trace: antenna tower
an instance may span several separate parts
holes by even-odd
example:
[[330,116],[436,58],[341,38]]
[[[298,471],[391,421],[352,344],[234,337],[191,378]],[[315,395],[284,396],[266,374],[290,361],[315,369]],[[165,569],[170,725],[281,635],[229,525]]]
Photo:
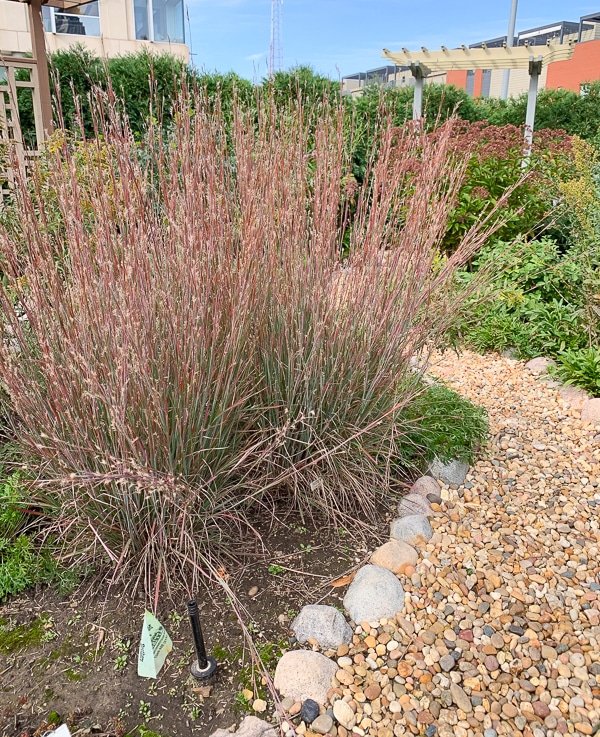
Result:
[[283,19],[283,0],[271,0],[271,29],[270,52],[269,77],[271,77],[277,72],[283,69],[282,21]]

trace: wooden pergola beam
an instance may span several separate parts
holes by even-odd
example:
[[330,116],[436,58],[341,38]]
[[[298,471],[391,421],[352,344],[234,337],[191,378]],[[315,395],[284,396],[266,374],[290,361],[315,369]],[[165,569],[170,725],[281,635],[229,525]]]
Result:
[[44,136],[50,135],[53,130],[53,118],[50,81],[46,57],[45,34],[42,17],[42,0],[32,0],[28,3],[29,9],[30,29],[33,57],[36,63],[42,127],[44,132]]
[[543,64],[570,59],[574,50],[573,42],[566,44],[553,44],[549,43],[545,46],[531,46],[501,47],[487,48],[484,43],[481,47],[469,48],[463,45],[460,49],[448,49],[443,46],[438,50],[429,50],[422,46],[421,52],[415,52],[404,49],[400,52],[394,52],[384,49],[382,56],[398,66],[410,67],[410,65],[418,63],[422,69],[427,69],[429,73],[456,70],[495,69],[528,69],[530,59],[533,54],[537,58],[541,56]]
[[392,52],[384,48],[383,57],[393,62],[396,66],[409,67],[415,80],[415,88],[413,102],[413,120],[420,120],[422,115],[423,79],[435,72],[444,72],[455,70],[527,69],[530,76],[525,134],[528,150],[530,152],[535,118],[535,113],[539,78],[543,64],[571,59],[574,49],[574,43],[562,44],[553,44],[549,42],[544,46],[526,45],[513,47],[508,46],[489,48],[484,44],[474,48],[469,48],[464,45],[459,49],[447,49],[444,45],[438,50],[429,50],[422,46],[421,52],[414,52],[403,48],[401,52]]

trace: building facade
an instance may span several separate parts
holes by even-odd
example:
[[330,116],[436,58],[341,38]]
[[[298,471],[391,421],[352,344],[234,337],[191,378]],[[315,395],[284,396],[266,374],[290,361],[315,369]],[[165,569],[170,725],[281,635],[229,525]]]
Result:
[[[522,31],[514,39],[514,45],[528,46],[535,58],[535,47],[544,46],[548,43],[567,43],[572,42],[576,44],[572,58],[543,66],[539,81],[539,89],[569,89],[579,93],[586,83],[600,80],[600,12],[582,16],[578,22],[562,21]],[[427,83],[443,83],[455,85],[475,97],[499,97],[504,70],[449,71],[445,74],[432,75],[426,79]],[[379,84],[383,86],[399,87],[413,85],[414,81],[408,68],[388,66],[342,78],[342,89],[347,94],[360,94],[365,87],[372,84]],[[528,91],[530,77],[526,69],[510,70],[508,96],[517,96]],[[469,48],[487,47],[491,48],[503,46],[508,38],[504,36],[473,44]]]
[[[384,88],[405,87],[414,86],[414,80],[409,67],[389,65],[343,77],[342,80],[342,90],[343,94],[360,95],[366,87],[375,85]],[[425,79],[426,84],[436,83],[441,84],[445,83],[445,74],[432,74]]]
[[[67,49],[76,44],[81,44],[99,56],[110,57],[139,51],[145,48],[157,52],[167,51],[189,62],[189,49],[185,42],[184,21],[184,0],[93,0],[69,10],[65,10],[43,6],[43,19],[46,32],[46,46],[49,52]],[[5,56],[21,55],[31,51],[28,8],[24,3],[0,0],[0,53]]]

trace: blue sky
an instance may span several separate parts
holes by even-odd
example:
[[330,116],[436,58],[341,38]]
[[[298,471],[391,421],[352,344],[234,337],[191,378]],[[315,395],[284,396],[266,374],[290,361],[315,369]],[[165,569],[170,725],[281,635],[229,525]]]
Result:
[[[412,49],[468,44],[506,34],[511,0],[345,0],[283,0],[283,56],[286,69],[298,64],[309,64],[317,71],[334,78],[383,65],[382,47],[397,51],[403,46]],[[267,73],[270,37],[270,0],[187,0],[186,33],[196,67],[209,71],[233,71],[250,79],[259,79]],[[595,5],[577,1],[568,3],[551,0],[520,0],[517,18],[517,31],[561,20],[578,21],[580,16],[600,10],[600,0]]]

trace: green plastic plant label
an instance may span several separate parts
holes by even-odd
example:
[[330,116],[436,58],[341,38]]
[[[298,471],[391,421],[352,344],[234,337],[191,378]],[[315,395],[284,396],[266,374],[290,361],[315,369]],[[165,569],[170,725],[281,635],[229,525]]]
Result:
[[172,640],[163,626],[152,613],[145,611],[140,644],[138,660],[138,675],[147,678],[156,678],[164,663],[167,656],[172,650]]

